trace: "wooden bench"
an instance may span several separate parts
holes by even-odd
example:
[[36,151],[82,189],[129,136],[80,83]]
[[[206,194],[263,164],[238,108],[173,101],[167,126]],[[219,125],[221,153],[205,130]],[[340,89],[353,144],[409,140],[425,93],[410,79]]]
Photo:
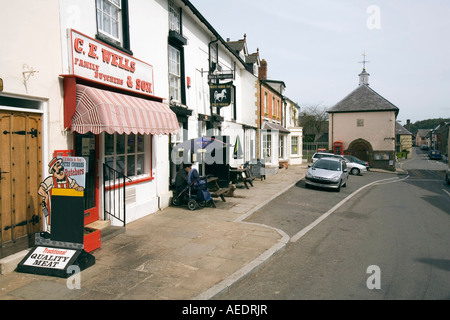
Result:
[[[253,188],[253,181],[255,178],[251,173],[250,167],[245,167],[244,170],[245,177],[243,177],[245,185],[248,181]],[[248,190],[248,187],[247,188]]]
[[230,169],[230,173],[231,173],[237,176],[236,177],[235,181],[238,182],[243,182],[246,188],[249,189],[248,184],[249,183],[253,188],[253,182],[254,178],[251,174],[250,168],[246,167],[248,168],[240,169]]
[[[220,187],[218,183],[218,178],[216,177],[211,177],[207,179],[208,191],[210,192],[212,197],[220,197],[223,202],[226,202],[224,194],[230,191],[231,187],[221,188]],[[213,206],[216,207],[214,201],[213,202]],[[209,186],[212,185],[212,187]]]

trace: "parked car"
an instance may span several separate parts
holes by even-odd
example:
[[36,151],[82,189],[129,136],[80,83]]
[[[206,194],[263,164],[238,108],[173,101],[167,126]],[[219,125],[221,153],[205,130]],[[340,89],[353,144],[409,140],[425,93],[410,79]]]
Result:
[[348,179],[348,170],[346,161],[342,159],[336,158],[323,158],[316,161],[308,170],[305,177],[305,186],[307,187],[312,186],[335,189],[339,192],[341,187],[347,185]]
[[358,163],[354,162],[350,162],[346,159],[345,159],[349,173],[353,175],[358,175],[362,174],[367,173],[367,169],[365,165],[362,165]]
[[344,155],[344,158],[348,160],[348,162],[357,163],[365,166],[368,172],[370,170],[370,166],[368,162],[366,161],[364,161],[354,156],[350,155]]
[[441,152],[438,150],[430,150],[429,153],[429,158],[430,160],[434,159],[437,160],[441,160],[442,156]]
[[[359,175],[367,172],[367,170],[366,166],[353,161],[350,161],[343,156],[338,154],[329,153],[323,152],[316,152],[313,156],[311,161],[314,163],[318,160],[320,159],[327,158],[335,158],[345,160],[347,165],[349,173],[353,174],[354,175]],[[357,158],[355,157],[355,159],[359,159]]]
[[426,144],[422,144],[421,146],[421,150],[428,150],[428,146]]
[[311,159],[311,162],[314,163],[318,160],[325,157],[333,157],[336,155],[332,153],[321,152],[317,152],[315,153],[314,153]]

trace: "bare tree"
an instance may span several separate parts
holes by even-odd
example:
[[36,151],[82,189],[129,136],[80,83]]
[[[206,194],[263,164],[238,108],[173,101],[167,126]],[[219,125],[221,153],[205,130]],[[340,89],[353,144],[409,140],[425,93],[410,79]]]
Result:
[[327,108],[318,104],[312,105],[304,106],[300,109],[304,111],[302,112],[300,118],[300,124],[303,128],[304,135],[317,135],[328,131],[328,117]]

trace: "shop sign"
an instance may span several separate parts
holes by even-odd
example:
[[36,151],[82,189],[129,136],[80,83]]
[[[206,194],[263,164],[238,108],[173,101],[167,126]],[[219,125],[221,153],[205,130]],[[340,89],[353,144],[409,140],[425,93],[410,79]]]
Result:
[[228,71],[230,72],[223,72],[213,73],[208,75],[208,80],[219,80],[234,79],[234,72],[232,71]]
[[231,104],[232,96],[233,81],[228,83],[220,84],[211,84],[210,87],[210,100],[211,106],[217,106],[222,107],[227,106]]
[[63,248],[59,248],[45,247],[37,246],[34,250],[28,257],[23,264],[23,265],[32,267],[36,267],[56,269],[64,269],[68,264],[76,252],[76,250],[72,250]]
[[71,30],[70,40],[71,66],[71,74],[91,80],[113,86],[132,91],[150,95],[154,95],[153,66],[139,60],[74,30]]
[[61,164],[63,167],[66,175],[75,180],[79,186],[85,188],[85,182],[87,169],[86,163],[86,159],[90,159],[88,157],[84,158],[85,157],[61,157],[62,162]]

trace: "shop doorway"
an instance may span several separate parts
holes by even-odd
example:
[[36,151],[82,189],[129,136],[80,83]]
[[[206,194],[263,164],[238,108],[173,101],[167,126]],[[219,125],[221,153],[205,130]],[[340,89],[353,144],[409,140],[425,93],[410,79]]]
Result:
[[83,134],[75,133],[75,156],[84,158],[86,162],[86,184],[84,193],[85,195],[85,225],[93,222],[99,220],[99,208],[98,193],[99,189],[98,170],[98,154],[99,136],[90,132]]
[[42,180],[42,146],[41,123],[41,114],[0,110],[0,144],[1,148],[0,159],[0,258],[18,252],[27,248],[32,244],[34,233],[42,231],[42,215],[41,198],[38,194],[39,185]]

